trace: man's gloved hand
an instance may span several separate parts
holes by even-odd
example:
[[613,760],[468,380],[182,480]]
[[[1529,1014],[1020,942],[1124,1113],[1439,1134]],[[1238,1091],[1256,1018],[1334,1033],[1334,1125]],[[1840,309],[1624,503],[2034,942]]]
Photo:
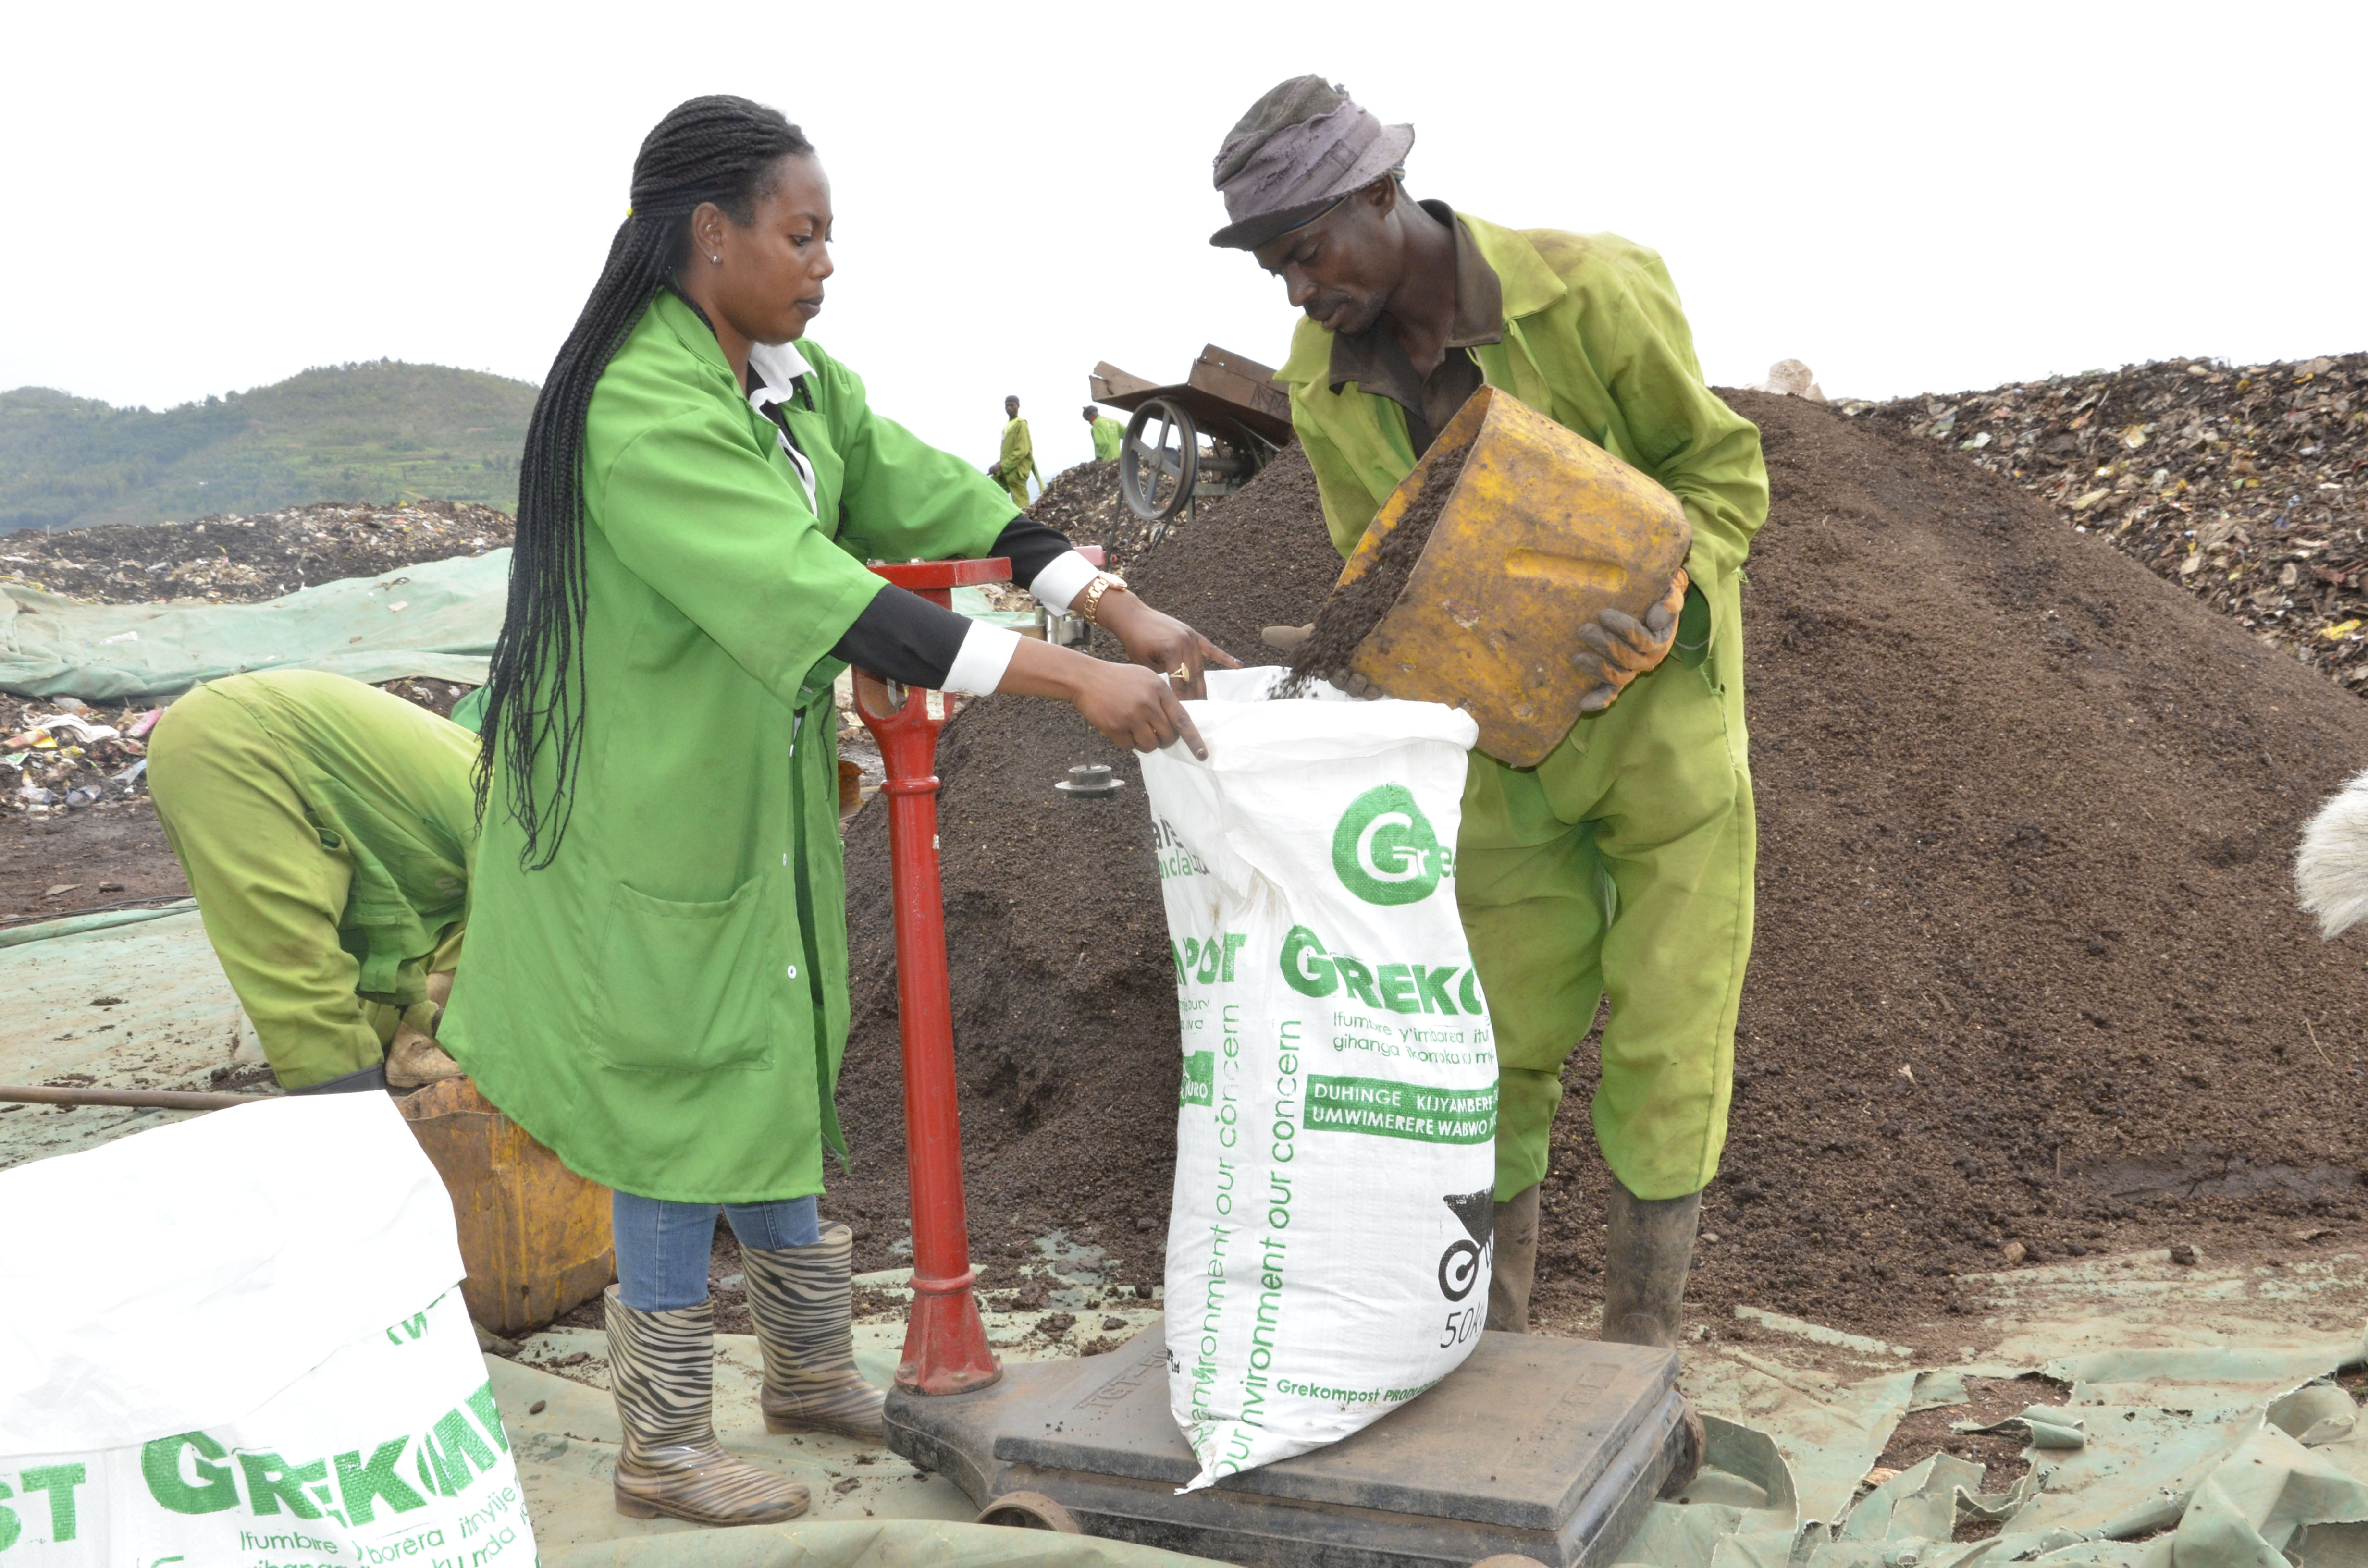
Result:
[[1309,639],[1314,630],[1313,623],[1298,626],[1268,626],[1261,631],[1261,640],[1269,647],[1286,653],[1294,652]]
[[1690,577],[1681,567],[1672,579],[1666,594],[1640,621],[1617,609],[1604,609],[1594,621],[1580,627],[1578,634],[1593,653],[1573,660],[1581,676],[1592,683],[1578,704],[1585,714],[1607,710],[1630,682],[1657,666],[1671,652]]

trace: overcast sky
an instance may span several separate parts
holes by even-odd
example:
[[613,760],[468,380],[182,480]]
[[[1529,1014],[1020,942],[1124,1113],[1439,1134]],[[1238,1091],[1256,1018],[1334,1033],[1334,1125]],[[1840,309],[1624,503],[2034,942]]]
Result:
[[1388,120],[1416,125],[1409,187],[1508,225],[1614,231],[1661,251],[1676,277],[1713,382],[1754,381],[1779,357],[1803,358],[1836,396],[1948,390],[2162,357],[2294,358],[2368,347],[2368,218],[2357,107],[2368,5],[1588,5],[993,4],[801,6],[218,5],[10,6],[0,24],[0,184],[12,210],[0,271],[16,314],[0,339],[0,388],[29,383],[152,408],[276,381],[313,365],[389,357],[541,380],[624,211],[632,153],[654,119],[685,96],[732,90],[780,106],[815,141],[836,187],[838,272],[813,335],[866,376],[875,406],[982,464],[992,458],[1006,392],[1022,396],[1048,472],[1088,451],[1078,411],[1095,361],[1178,380],[1204,341],[1279,363],[1293,319],[1275,282],[1205,238],[1223,221],[1209,161],[1238,112],[1282,76],[1323,73]]

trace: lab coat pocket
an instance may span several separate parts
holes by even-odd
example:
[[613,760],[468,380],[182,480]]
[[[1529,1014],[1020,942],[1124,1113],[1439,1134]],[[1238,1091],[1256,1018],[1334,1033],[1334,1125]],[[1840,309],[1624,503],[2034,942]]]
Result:
[[775,1021],[773,974],[778,942],[763,878],[751,878],[724,901],[687,903],[660,899],[620,884],[613,894],[601,949],[607,1010],[591,1021],[591,1055],[608,1066],[630,1071],[693,1073],[730,1068],[759,1069],[768,1065]]

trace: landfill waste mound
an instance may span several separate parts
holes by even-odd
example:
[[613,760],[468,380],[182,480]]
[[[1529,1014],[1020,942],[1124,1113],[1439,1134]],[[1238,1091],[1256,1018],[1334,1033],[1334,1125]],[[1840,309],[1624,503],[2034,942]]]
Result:
[[[2364,974],[2349,945],[2322,946],[2293,903],[2285,867],[2301,820],[2368,756],[2368,716],[2345,694],[1942,444],[1797,399],[1735,392],[1729,401],[1762,426],[1775,494],[1745,598],[1760,844],[1758,939],[1739,1026],[1737,1091],[1725,1171],[1706,1198],[1693,1311],[1713,1335],[1750,1337],[1734,1305],[1793,1312],[1896,1340],[1950,1334],[1955,1273],[2185,1242],[2212,1256],[2292,1260],[2362,1241],[2368,1051],[2356,1022]],[[1156,1282],[1165,1239],[1178,1073],[1172,973],[1136,767],[1061,705],[997,697],[969,707],[948,730],[939,763],[947,914],[974,1252],[994,1290],[1049,1229],[1110,1254],[1126,1282]],[[1304,464],[1292,456],[1144,554],[1133,575],[1151,597],[1256,660],[1258,625],[1310,619],[1337,572]],[[856,1226],[863,1267],[892,1267],[907,1222],[884,813],[875,803],[848,824],[854,1026],[839,1101],[858,1162],[825,1201]],[[1595,1062],[1575,1051],[1543,1208],[1538,1312],[1549,1326],[1584,1330],[1600,1279],[1605,1174],[1586,1121]],[[1079,761],[1110,762],[1129,783],[1114,801],[1065,800],[1050,786]]]
[[513,543],[514,519],[490,506],[429,500],[399,507],[320,504],[249,516],[222,515],[186,523],[89,528],[51,533],[28,528],[0,535],[0,583],[12,578],[70,598],[115,604],[195,600],[204,602],[258,602],[335,579],[374,576],[397,567],[484,552]]
[[1849,405],[1850,413],[1965,452],[1979,466],[2049,500],[2078,528],[2104,535],[2118,548],[2310,665],[2362,690],[2368,665],[2368,353],[2245,367],[2178,359],[1962,394]]

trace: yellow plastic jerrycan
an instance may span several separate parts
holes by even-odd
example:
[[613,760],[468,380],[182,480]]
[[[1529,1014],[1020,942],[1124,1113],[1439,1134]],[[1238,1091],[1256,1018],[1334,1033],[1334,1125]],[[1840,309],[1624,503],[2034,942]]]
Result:
[[1691,530],[1676,498],[1645,475],[1498,389],[1483,387],[1447,425],[1420,461],[1386,500],[1340,574],[1343,586],[1371,567],[1383,541],[1417,502],[1435,472],[1469,449],[1421,554],[1396,599],[1350,655],[1349,667],[1392,697],[1463,707],[1479,723],[1478,749],[1512,767],[1534,767],[1570,732],[1588,685],[1574,661],[1593,659],[1577,631],[1608,607],[1641,619],[1660,598],[1689,551]]

